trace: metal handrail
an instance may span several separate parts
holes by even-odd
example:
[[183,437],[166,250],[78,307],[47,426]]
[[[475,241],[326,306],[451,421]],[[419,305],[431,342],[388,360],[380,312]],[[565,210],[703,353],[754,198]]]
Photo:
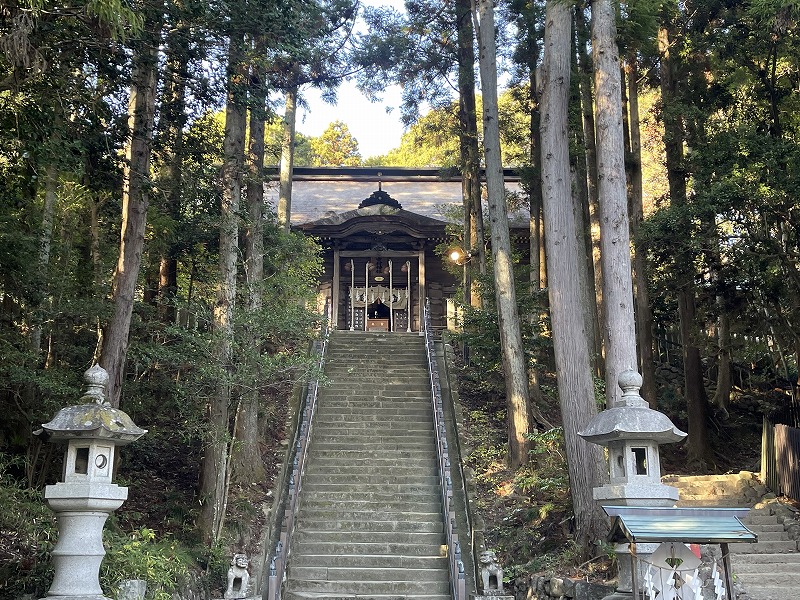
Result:
[[[309,382],[301,421],[298,432],[284,513],[279,538],[269,560],[269,573],[265,600],[280,600],[290,548],[291,540],[298,508],[298,500],[302,485],[302,480],[305,469],[314,413],[315,413],[319,386],[319,380],[316,378]],[[329,306],[326,302],[320,339],[315,341],[313,351],[317,356],[317,366],[321,373],[329,339],[330,329],[329,319],[330,313]]]
[[440,380],[438,368],[436,360],[430,314],[430,299],[426,299],[424,304],[423,327],[431,386],[431,398],[433,410],[437,447],[440,483],[441,489],[443,513],[447,543],[452,599],[457,600],[466,600],[466,581],[464,564],[462,560],[461,547],[456,530],[456,516],[453,499],[453,487],[450,464]]

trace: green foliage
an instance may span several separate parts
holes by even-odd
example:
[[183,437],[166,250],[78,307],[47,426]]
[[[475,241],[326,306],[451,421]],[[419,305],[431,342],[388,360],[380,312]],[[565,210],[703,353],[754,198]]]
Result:
[[21,456],[0,451],[0,597],[16,598],[25,593],[33,593],[38,597],[44,597],[52,577],[50,554],[57,537],[57,532],[54,515],[46,506],[41,492],[26,487],[19,475],[24,469],[24,462]]
[[176,540],[165,537],[159,540],[154,530],[143,527],[127,534],[115,531],[110,526],[104,530],[104,544],[107,554],[101,566],[101,586],[106,590],[116,590],[120,582],[127,579],[140,579],[148,581],[146,599],[151,600],[170,600],[172,592],[176,591],[188,571],[195,566],[194,561],[187,551]]
[[[265,129],[265,165],[277,165],[280,163],[283,129],[284,126],[282,120],[274,120],[266,124]],[[296,132],[294,146],[294,166],[311,166],[313,161],[311,142],[312,138],[300,132]]]
[[312,153],[312,162],[314,166],[357,166],[361,164],[361,156],[358,149],[358,142],[352,135],[344,121],[334,121],[318,138],[312,138],[310,142]]

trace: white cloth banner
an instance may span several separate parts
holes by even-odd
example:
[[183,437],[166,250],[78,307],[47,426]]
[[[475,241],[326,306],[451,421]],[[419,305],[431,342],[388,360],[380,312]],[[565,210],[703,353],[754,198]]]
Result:
[[408,304],[408,291],[404,288],[394,288],[391,292],[391,303],[390,300],[390,289],[386,286],[370,286],[369,288],[359,287],[351,288],[350,292],[352,305],[356,308],[364,308],[366,298],[366,304],[371,304],[379,297],[383,303],[395,310],[403,310],[407,308]]

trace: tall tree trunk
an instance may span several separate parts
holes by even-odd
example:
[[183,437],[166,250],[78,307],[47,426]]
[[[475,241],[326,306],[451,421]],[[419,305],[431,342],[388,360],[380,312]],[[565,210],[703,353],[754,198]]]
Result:
[[213,359],[223,372],[209,406],[209,427],[202,465],[200,496],[201,510],[198,525],[204,541],[212,545],[218,538],[223,523],[227,476],[229,403],[231,399],[234,328],[233,320],[236,294],[239,218],[246,118],[245,83],[249,77],[244,62],[244,39],[241,33],[231,35],[228,68],[228,86],[224,138],[223,191],[221,203],[219,282],[213,320],[216,343]]
[[[478,140],[474,66],[475,62],[474,45],[474,31],[471,16],[471,0],[456,0],[457,35],[458,39],[459,131],[459,143],[462,172],[462,194],[464,210],[464,234],[465,250],[473,252],[480,273],[485,273],[486,265],[480,175],[480,156]],[[482,305],[477,282],[472,282],[468,265],[464,268],[465,278],[465,298],[471,306],[478,307]]]
[[479,20],[478,27],[480,70],[483,94],[484,149],[494,271],[495,292],[501,343],[506,392],[510,465],[515,468],[527,462],[529,443],[527,439],[529,402],[526,357],[523,349],[515,291],[500,145],[497,93],[497,77],[494,14],[492,0],[480,0],[478,4]]
[[[676,260],[676,285],[684,367],[684,388],[687,404],[688,426],[687,452],[689,462],[698,466],[706,466],[712,457],[706,419],[708,408],[703,382],[701,356],[695,340],[695,313],[694,258],[690,250],[686,250]],[[664,108],[663,112],[665,155],[671,204],[684,207],[687,203],[686,178],[683,149],[685,137],[678,107],[677,81],[671,46],[672,37],[668,28],[673,15],[666,15],[658,34],[658,44],[661,61],[661,89]]]
[[[54,208],[57,194],[59,179],[59,169],[55,159],[51,159],[48,163],[45,170],[45,189],[40,233],[39,238],[38,273],[41,278],[41,303],[48,302],[50,284],[48,276],[52,241]],[[30,346],[34,354],[38,357],[41,352],[42,328],[42,318],[35,314],[30,337]],[[57,142],[58,138],[53,140]]]
[[292,182],[296,125],[296,109],[298,89],[297,85],[292,85],[285,93],[285,112],[283,122],[283,132],[281,146],[281,151],[278,213],[277,217],[279,226],[289,231],[291,223]]
[[717,305],[720,310],[717,327],[718,363],[718,368],[716,388],[712,403],[720,413],[727,415],[729,405],[732,386],[730,316],[727,312],[723,302],[718,298]]
[[638,239],[638,233],[643,217],[643,193],[640,121],[638,95],[638,65],[636,53],[631,51],[627,63],[627,77],[630,142],[629,160],[625,162],[629,168],[630,196],[630,225],[633,242],[633,264],[637,333],[640,367],[643,383],[640,393],[651,408],[656,409],[657,403],[652,313],[647,285],[646,252],[644,246]]
[[621,395],[618,383],[619,374],[624,371],[637,369],[636,340],[633,307],[632,275],[630,253],[630,240],[624,155],[620,70],[616,33],[616,14],[611,0],[594,0],[592,7],[592,41],[595,81],[596,107],[596,135],[598,166],[598,195],[600,200],[601,256],[603,279],[603,297],[606,308],[604,325],[606,378],[606,394],[609,406],[614,406]]
[[104,330],[102,352],[99,363],[109,373],[108,396],[111,406],[118,407],[124,375],[130,325],[134,303],[137,279],[140,271],[149,198],[150,160],[155,107],[155,96],[158,72],[157,55],[159,44],[162,15],[151,8],[145,18],[145,38],[134,51],[132,82],[128,113],[129,140],[127,144],[123,183],[122,222],[119,255],[112,285],[113,317]]
[[571,194],[569,162],[567,105],[570,93],[570,42],[571,20],[569,5],[559,0],[547,0],[546,9],[545,54],[544,60],[541,128],[543,191],[548,268],[550,308],[559,394],[564,431],[570,486],[576,522],[576,541],[583,554],[588,554],[592,544],[604,534],[605,520],[593,501],[593,488],[602,484],[605,478],[605,467],[601,448],[582,439],[577,432],[583,429],[597,412],[587,342],[584,332],[578,273],[581,264],[575,232],[575,213],[578,209]]
[[[530,266],[529,270],[530,294],[537,297],[542,288],[542,271],[541,250],[543,243],[541,168],[541,128],[539,86],[537,71],[541,54],[541,39],[534,23],[529,19],[526,42],[527,47],[529,82],[529,107],[530,115],[529,138],[529,160],[534,172],[530,183],[529,216],[529,243]],[[545,403],[540,384],[540,373],[534,360],[528,365],[529,393],[529,426],[536,424],[551,426],[539,409]],[[532,320],[538,321],[546,308],[537,302],[532,305],[534,313],[528,316]]]
[[[589,218],[591,242],[591,255],[594,273],[594,290],[598,324],[605,323],[606,304],[603,298],[603,277],[601,261],[600,234],[600,209],[598,197],[598,183],[596,137],[592,80],[593,74],[592,62],[586,49],[589,43],[590,33],[584,10],[576,10],[576,18],[577,48],[580,78],[579,84],[587,180],[587,188],[589,207]],[[600,330],[599,348],[595,347],[593,351],[595,355],[593,362],[598,375],[604,371],[604,351],[605,341],[603,337],[604,331]]]
[[[581,251],[582,267],[579,271],[586,328],[594,377],[603,376],[603,342],[598,309],[593,254],[589,192],[589,176],[584,152],[571,152],[570,157],[573,192],[580,210],[576,212],[576,234]],[[583,126],[580,79],[571,82],[570,116],[569,120],[571,131],[570,138],[574,140],[573,148],[586,148],[586,140]],[[573,47],[572,60],[573,72],[580,73],[578,50]],[[572,36],[573,43],[578,44],[578,36]]]
[[246,192],[248,212],[248,223],[244,234],[245,258],[245,278],[247,298],[247,329],[244,333],[249,354],[246,359],[249,365],[247,374],[251,383],[243,392],[240,402],[235,444],[231,465],[234,481],[246,485],[263,481],[266,475],[259,444],[259,410],[262,394],[259,364],[262,342],[259,326],[263,300],[264,270],[263,262],[264,248],[264,137],[266,110],[266,72],[254,62],[251,79],[256,84],[250,98],[249,135],[247,166],[249,173]]
[[[186,122],[186,84],[188,76],[189,44],[187,25],[180,23],[167,35],[167,65],[164,90],[165,100],[162,107],[162,120],[166,125],[164,149],[166,167],[164,176],[167,186],[166,205],[164,211],[175,223],[179,223],[183,184],[184,158],[184,138],[183,133]],[[158,308],[159,318],[166,323],[175,323],[177,311],[178,273],[178,249],[176,241],[176,233],[173,229],[164,241],[159,262]]]

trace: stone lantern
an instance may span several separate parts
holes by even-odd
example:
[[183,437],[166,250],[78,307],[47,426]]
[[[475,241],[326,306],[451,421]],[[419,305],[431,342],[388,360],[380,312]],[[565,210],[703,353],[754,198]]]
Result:
[[[650,408],[639,393],[642,383],[642,376],[633,370],[620,373],[618,382],[623,394],[615,404],[597,414],[579,435],[588,441],[607,447],[610,477],[609,483],[593,490],[593,498],[605,506],[671,507],[678,501],[678,489],[661,483],[659,444],[682,441],[687,434],[677,429],[666,415]],[[631,561],[627,559],[627,545],[621,544],[616,547],[619,567],[619,581],[617,593],[605,599],[631,598],[633,578]],[[651,543],[652,548],[641,545],[637,549],[640,556],[649,554],[657,546]]]
[[96,364],[85,373],[86,391],[80,400],[81,404],[62,408],[51,421],[42,425],[42,432],[55,441],[66,441],[67,445],[64,461],[63,481],[46,487],[45,498],[49,508],[57,515],[59,538],[53,552],[55,575],[47,596],[47,600],[106,600],[99,584],[99,568],[105,553],[102,541],[102,530],[108,515],[121,506],[127,498],[128,489],[112,483],[116,447],[134,441],[147,432],[137,427],[126,413],[110,406],[106,400],[104,391],[108,382],[108,373]]

